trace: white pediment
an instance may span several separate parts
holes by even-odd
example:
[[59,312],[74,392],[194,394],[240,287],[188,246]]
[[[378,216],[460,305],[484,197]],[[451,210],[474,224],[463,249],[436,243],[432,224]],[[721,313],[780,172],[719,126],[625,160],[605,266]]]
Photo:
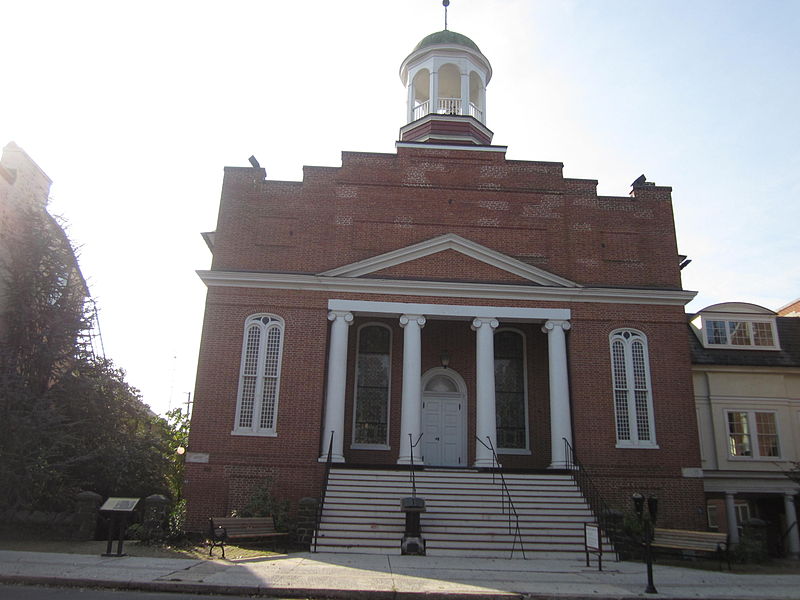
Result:
[[581,285],[523,262],[452,233],[440,236],[421,242],[317,274],[322,277],[359,277],[447,250],[454,251],[542,286],[564,287],[577,288]]

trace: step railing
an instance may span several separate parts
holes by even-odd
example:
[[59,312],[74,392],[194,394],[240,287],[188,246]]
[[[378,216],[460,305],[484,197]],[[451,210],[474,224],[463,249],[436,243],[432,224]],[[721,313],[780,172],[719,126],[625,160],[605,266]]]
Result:
[[[495,482],[495,476],[499,475],[501,486],[501,511],[508,514],[508,525],[509,535],[513,535],[512,548],[510,558],[513,558],[517,543],[517,541],[524,560],[526,558],[519,523],[519,517],[513,502],[513,500],[506,482],[503,471],[491,439],[488,435],[486,438],[488,445],[476,436],[476,440],[491,452],[493,463],[492,469],[493,483]],[[506,512],[506,506],[508,506],[508,510]]]
[[320,500],[317,509],[314,531],[314,541],[313,552],[317,553],[317,544],[319,536],[323,507],[324,507],[329,478],[332,462],[332,455],[334,436],[335,432],[331,431],[330,439],[322,484]]
[[606,536],[611,543],[618,560],[619,560],[619,549],[622,543],[618,519],[614,515],[605,501],[586,468],[581,465],[572,446],[566,438],[562,438],[565,446],[566,467],[588,504],[599,525],[602,534]]
[[412,497],[416,499],[416,481],[415,474],[414,453],[414,449],[419,443],[424,434],[420,433],[419,437],[418,437],[416,442],[413,442],[413,437],[411,433],[409,433],[410,453],[410,460],[409,467],[410,477],[410,481],[412,489]]

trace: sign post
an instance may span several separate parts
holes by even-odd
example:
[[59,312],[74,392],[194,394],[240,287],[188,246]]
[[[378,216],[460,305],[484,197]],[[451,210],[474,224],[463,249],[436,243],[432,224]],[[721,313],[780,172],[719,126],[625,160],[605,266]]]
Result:
[[[139,498],[131,498],[109,497],[106,501],[100,508],[100,512],[108,513],[109,517],[108,538],[106,552],[102,556],[108,557],[113,556],[119,557],[126,556],[122,551],[125,533],[128,520],[128,516],[132,513],[139,501]],[[116,523],[118,530],[118,542],[116,554],[112,554],[113,537],[113,527]]]
[[602,537],[600,533],[599,525],[594,523],[585,523],[584,526],[585,550],[586,556],[586,566],[590,567],[590,553],[595,553],[598,557],[598,570],[602,572]]

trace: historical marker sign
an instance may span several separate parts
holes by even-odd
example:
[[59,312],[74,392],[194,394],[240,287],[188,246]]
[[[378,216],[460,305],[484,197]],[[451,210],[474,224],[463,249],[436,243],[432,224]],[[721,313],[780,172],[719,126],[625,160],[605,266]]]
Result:
[[132,512],[136,506],[140,499],[135,498],[109,497],[104,504],[100,507],[100,511],[117,512]]

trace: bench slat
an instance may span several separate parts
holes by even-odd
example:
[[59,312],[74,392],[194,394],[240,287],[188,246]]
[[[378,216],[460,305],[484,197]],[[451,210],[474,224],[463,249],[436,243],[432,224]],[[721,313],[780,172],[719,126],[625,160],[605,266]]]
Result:
[[654,537],[651,543],[653,547],[675,550],[683,550],[700,552],[715,553],[728,559],[729,569],[730,563],[728,552],[728,539],[725,533],[654,528]]
[[272,539],[288,537],[288,533],[276,531],[273,518],[267,517],[238,518],[234,517],[221,517],[217,518],[211,517],[209,521],[209,529],[210,555],[216,545],[221,547],[224,559],[224,545],[227,540],[254,538],[265,538]]

